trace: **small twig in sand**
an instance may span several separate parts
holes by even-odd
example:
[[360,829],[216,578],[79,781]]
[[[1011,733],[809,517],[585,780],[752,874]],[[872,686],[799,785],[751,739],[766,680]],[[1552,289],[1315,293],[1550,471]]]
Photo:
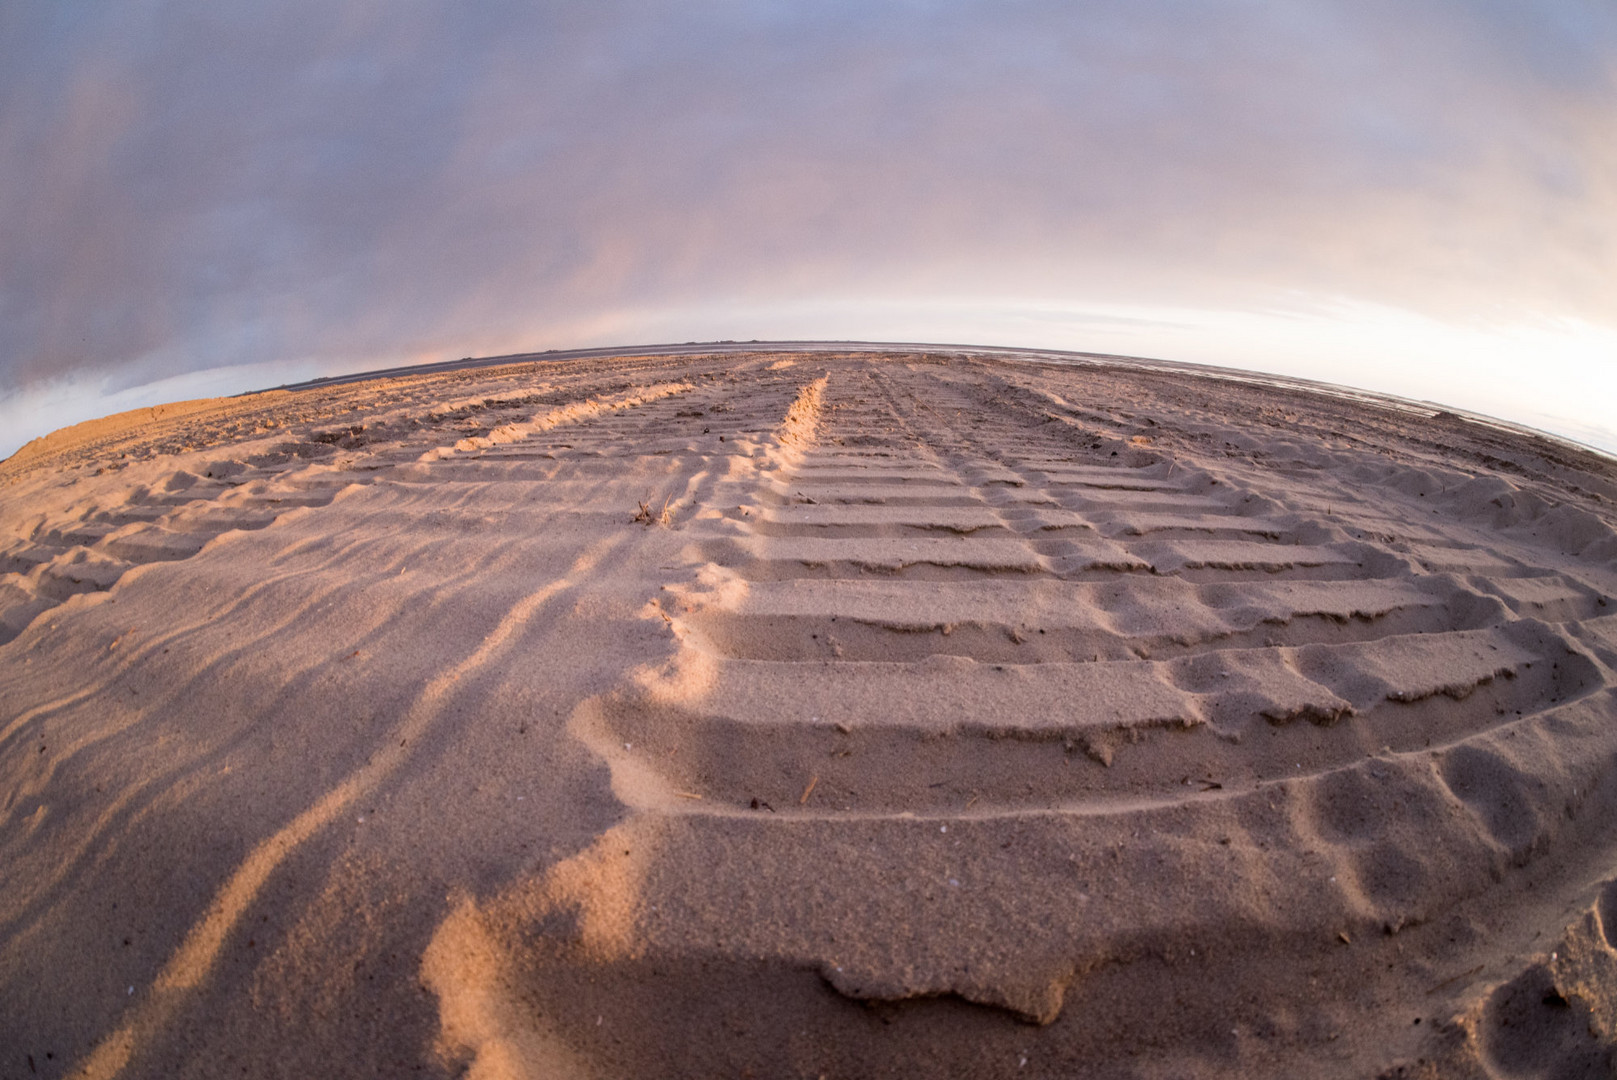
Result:
[[799,802],[800,805],[806,805],[809,798],[818,782],[818,776],[814,775],[808,783],[801,796]]
[[636,523],[641,523],[648,526],[657,525],[666,527],[671,524],[672,516],[669,507],[671,496],[667,496],[661,509],[657,512],[652,512],[650,502],[637,500],[638,509],[631,520]]
[[692,800],[702,800],[704,797],[700,794],[681,791],[674,791],[673,794],[680,798]]

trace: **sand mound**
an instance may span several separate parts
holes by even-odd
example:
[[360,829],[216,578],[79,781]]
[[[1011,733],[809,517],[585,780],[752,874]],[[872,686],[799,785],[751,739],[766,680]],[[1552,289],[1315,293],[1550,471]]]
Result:
[[1617,466],[1576,448],[1391,403],[1124,365],[814,351],[511,364],[234,399],[55,436],[5,465],[0,604],[1,849],[0,1075],[436,1074],[485,1076],[1573,1076],[1611,1067],[1617,1038],[1617,523]]

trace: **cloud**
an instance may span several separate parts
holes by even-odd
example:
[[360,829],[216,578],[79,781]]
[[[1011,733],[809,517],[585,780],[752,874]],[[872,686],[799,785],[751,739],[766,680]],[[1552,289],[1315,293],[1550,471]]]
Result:
[[167,3],[131,1],[97,6],[13,5],[0,12],[0,391],[22,392],[73,375],[114,391],[194,371],[272,362],[361,367],[409,357],[595,343],[612,328],[725,309],[743,318],[805,301],[914,303],[938,297],[1050,299],[1069,308],[1130,304],[1252,313],[1301,297],[1347,297],[1469,325],[1553,317],[1617,324],[1617,12],[1593,0],[1209,4],[1184,0],[866,3],[697,1],[686,4]]

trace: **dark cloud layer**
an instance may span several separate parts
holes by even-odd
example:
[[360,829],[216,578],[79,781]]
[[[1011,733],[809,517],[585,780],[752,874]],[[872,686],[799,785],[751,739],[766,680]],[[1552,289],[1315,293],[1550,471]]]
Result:
[[1596,0],[955,2],[427,3],[121,3],[0,7],[0,393],[73,374],[113,375],[113,387],[229,364],[302,359],[348,367],[495,348],[589,343],[637,313],[730,304],[737,311],[806,298],[979,296],[1248,309],[1287,295],[1391,304],[1453,319],[1558,316],[1617,323],[1617,9]]

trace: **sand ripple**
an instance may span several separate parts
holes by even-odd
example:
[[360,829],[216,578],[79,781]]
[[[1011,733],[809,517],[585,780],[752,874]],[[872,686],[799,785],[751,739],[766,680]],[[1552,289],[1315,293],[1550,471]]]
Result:
[[928,1075],[1570,1075],[1609,1061],[1617,1023],[1612,814],[1617,808],[1617,470],[1591,454],[1478,425],[1431,430],[1411,409],[1118,364],[1064,365],[817,351],[519,364],[241,399],[58,437],[9,462],[0,601],[0,848],[9,871],[0,891],[0,1044],[24,1047],[0,1068],[138,1075],[214,1074],[226,1059],[258,1071],[458,1071],[484,1076]]

